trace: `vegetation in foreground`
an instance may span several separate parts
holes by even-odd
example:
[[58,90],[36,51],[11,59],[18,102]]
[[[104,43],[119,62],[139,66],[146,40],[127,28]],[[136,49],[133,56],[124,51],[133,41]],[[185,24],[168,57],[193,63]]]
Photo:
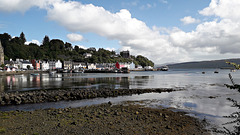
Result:
[[[239,135],[240,133],[240,111],[236,111],[238,112],[234,112],[228,116],[224,116],[224,117],[233,119],[233,120],[226,123],[223,125],[227,125],[232,124],[233,126],[233,130],[227,129],[225,126],[223,130],[218,130],[215,132],[229,135]],[[232,85],[226,84],[225,84],[227,88],[234,90],[238,90],[236,91],[240,92],[240,86],[239,84],[235,84],[235,83],[230,73],[229,72],[229,77],[232,83]],[[237,107],[235,108],[240,109],[240,101],[239,103],[236,99],[228,98],[226,99],[231,102],[232,102],[232,107]],[[240,65],[232,62],[225,62],[227,63],[234,66],[238,71],[240,69]]]

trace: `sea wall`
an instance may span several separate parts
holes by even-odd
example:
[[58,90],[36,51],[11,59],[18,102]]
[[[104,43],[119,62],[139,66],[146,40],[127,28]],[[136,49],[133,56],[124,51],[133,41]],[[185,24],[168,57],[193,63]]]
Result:
[[46,73],[47,71],[33,70],[28,70],[26,71],[12,71],[8,72],[6,71],[0,72],[0,76],[11,75],[15,75],[24,74],[37,73]]

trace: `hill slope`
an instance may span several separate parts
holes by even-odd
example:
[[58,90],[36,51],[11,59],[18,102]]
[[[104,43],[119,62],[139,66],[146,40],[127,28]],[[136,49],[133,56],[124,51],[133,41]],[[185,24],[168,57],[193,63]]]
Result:
[[232,65],[228,65],[226,62],[226,61],[233,62],[239,64],[240,64],[240,58],[238,59],[229,59],[217,60],[207,61],[191,62],[180,63],[174,64],[172,64],[166,65],[170,68],[233,68],[233,66]]

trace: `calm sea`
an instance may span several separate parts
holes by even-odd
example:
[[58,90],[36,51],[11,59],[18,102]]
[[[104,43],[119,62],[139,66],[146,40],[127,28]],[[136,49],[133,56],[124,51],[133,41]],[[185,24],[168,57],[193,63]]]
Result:
[[[214,73],[215,69],[172,69],[166,72],[162,71],[131,72],[130,74],[88,74],[86,73],[58,74],[51,75],[47,74],[40,74],[39,76],[25,75],[1,76],[0,79],[1,86],[0,87],[0,92],[7,91],[22,91],[57,88],[92,88],[96,89],[107,88],[113,88],[117,89],[124,88],[176,88],[180,87],[186,90],[176,92],[166,93],[152,93],[137,95],[119,97],[109,98],[101,98],[76,101],[64,101],[53,103],[43,103],[31,105],[24,105],[0,107],[2,111],[19,109],[20,110],[29,110],[53,107],[57,108],[70,107],[76,107],[104,103],[110,101],[114,103],[117,103],[125,101],[136,101],[147,106],[156,107],[163,106],[168,107],[172,107],[189,112],[188,114],[202,119],[205,118],[217,126],[223,126],[221,125],[231,119],[221,117],[227,115],[238,110],[230,106],[233,104],[225,99],[229,97],[236,99],[239,99],[240,94],[236,91],[226,88],[224,84],[232,84],[227,74],[231,73],[235,82],[240,84],[240,71],[232,72],[229,70],[218,70],[219,73]],[[205,75],[201,73],[205,71]]]

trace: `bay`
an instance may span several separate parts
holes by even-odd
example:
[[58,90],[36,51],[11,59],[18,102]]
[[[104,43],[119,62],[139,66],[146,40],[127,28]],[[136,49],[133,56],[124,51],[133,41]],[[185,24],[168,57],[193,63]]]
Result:
[[[21,75],[3,76],[0,77],[0,81],[1,85],[0,90],[2,92],[7,92],[24,91],[44,89],[85,88],[91,88],[95,89],[108,88],[117,89],[128,88],[132,89],[139,88],[181,88],[185,89],[182,91],[167,93],[149,93],[138,95],[126,96],[111,98],[100,98],[76,101],[64,101],[53,103],[48,103],[32,104],[13,106],[0,107],[2,111],[19,109],[20,110],[43,109],[52,107],[56,108],[73,107],[105,103],[109,101],[115,104],[125,101],[134,101],[137,103],[152,107],[158,107],[162,106],[167,107],[171,107],[188,112],[191,116],[209,120],[214,125],[222,127],[222,124],[231,120],[223,117],[237,111],[236,108],[231,107],[232,103],[225,99],[228,98],[239,99],[239,93],[237,91],[228,89],[224,84],[232,84],[227,74],[231,73],[236,83],[240,83],[240,71],[230,72],[230,70],[218,70],[219,73],[214,73],[215,69],[172,69],[166,72],[156,71],[132,72],[129,74],[110,74],[98,73],[100,74],[74,73],[56,74],[50,75],[45,73],[35,76],[28,74]],[[231,125],[226,125],[227,127],[231,127]],[[205,71],[205,74],[201,73]]]

